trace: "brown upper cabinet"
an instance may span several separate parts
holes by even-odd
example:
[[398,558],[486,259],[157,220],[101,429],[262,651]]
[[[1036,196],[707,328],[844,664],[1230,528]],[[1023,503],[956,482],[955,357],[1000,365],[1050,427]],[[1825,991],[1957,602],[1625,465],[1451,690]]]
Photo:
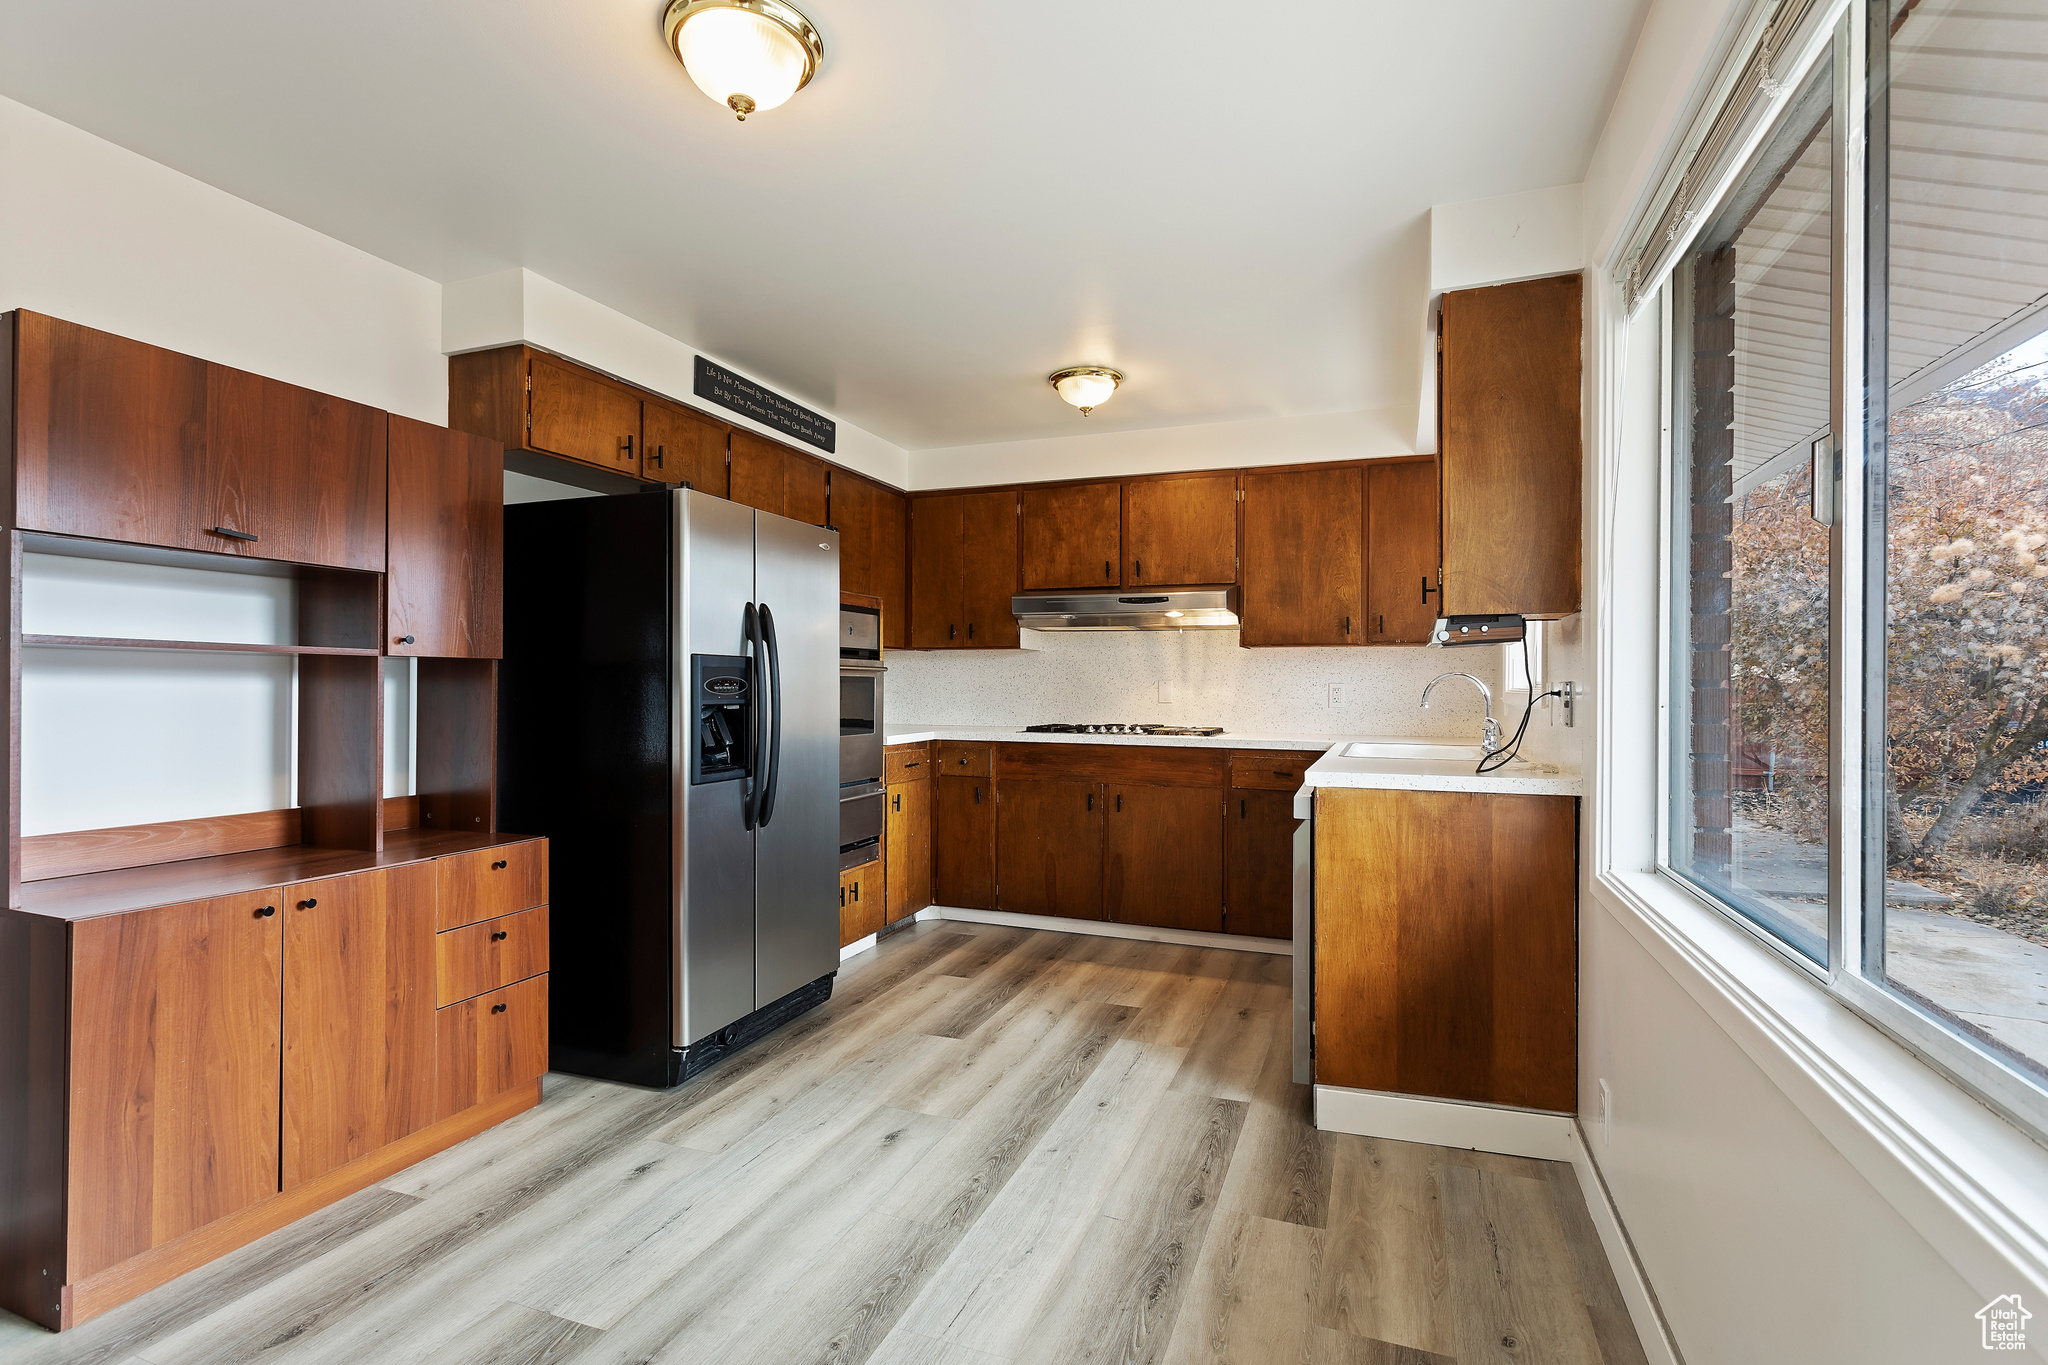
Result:
[[904,648],[908,642],[907,599],[905,566],[908,501],[902,494],[854,474],[835,470],[831,479],[831,518],[841,537],[841,590],[880,598],[883,609],[883,643],[886,648]]
[[691,487],[721,497],[727,496],[727,447],[729,427],[676,404],[643,398],[641,414],[642,477],[666,483],[689,483]]
[[1247,646],[1355,644],[1362,639],[1364,478],[1359,466],[1251,472],[1244,473],[1244,535],[1241,643]]
[[1581,277],[1576,274],[1444,294],[1439,329],[1439,386],[1443,615],[1514,614],[1550,619],[1576,613],[1580,606],[1581,516]]
[[1237,581],[1236,525],[1238,477],[1234,470],[1218,473],[1129,480],[1123,484],[1123,585],[1127,587],[1230,584]]
[[1373,461],[1366,466],[1366,635],[1369,643],[1426,644],[1436,615],[1435,573],[1438,565],[1438,476],[1434,460],[1426,459]]
[[771,440],[735,429],[730,438],[729,496],[732,500],[771,513],[822,526],[828,521],[828,469],[824,463]]
[[1018,498],[1014,489],[989,492],[918,497],[910,500],[911,648],[1015,648],[1020,639],[1012,604],[1018,573]]
[[392,415],[387,418],[388,550],[385,650],[391,655],[472,658],[501,658],[503,633],[503,451],[493,440]]
[[1118,566],[1121,549],[1121,484],[1114,482],[1030,487],[1022,490],[1019,538],[1019,581],[1024,592],[1117,587],[1121,581]]
[[373,408],[22,310],[0,330],[12,343],[14,388],[14,525],[26,530],[243,555],[254,558],[375,571],[385,569],[385,423]]
[[641,402],[635,390],[537,351],[529,356],[530,404],[526,447],[632,476],[640,475]]

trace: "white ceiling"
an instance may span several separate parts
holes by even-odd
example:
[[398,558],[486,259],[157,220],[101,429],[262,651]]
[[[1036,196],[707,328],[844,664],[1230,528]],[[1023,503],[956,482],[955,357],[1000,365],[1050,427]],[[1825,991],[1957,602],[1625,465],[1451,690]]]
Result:
[[1130,381],[1090,431],[1413,405],[1417,391],[1429,206],[1578,181],[1633,42],[1647,0],[1299,0],[1295,2],[801,0],[828,44],[821,76],[787,105],[740,124],[700,94],[662,44],[659,0],[178,0],[19,0],[0,8],[0,92],[435,280],[460,280],[520,265],[695,344],[892,441],[917,448],[1074,433],[1080,421],[1042,380],[1062,363],[1115,363]]

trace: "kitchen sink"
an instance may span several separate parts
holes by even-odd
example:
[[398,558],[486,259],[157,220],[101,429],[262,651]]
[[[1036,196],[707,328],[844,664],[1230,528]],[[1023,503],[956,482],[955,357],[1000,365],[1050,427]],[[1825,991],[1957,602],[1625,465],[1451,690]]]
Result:
[[1454,763],[1468,761],[1475,763],[1484,756],[1484,751],[1476,744],[1447,744],[1389,741],[1363,741],[1346,744],[1341,752],[1341,757],[1368,760]]

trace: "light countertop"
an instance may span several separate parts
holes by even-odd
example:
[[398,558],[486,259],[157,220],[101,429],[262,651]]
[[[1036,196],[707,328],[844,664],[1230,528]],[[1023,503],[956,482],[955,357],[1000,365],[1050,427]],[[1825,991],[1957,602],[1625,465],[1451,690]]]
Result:
[[941,741],[1112,745],[1138,747],[1189,747],[1234,749],[1327,750],[1307,771],[1295,814],[1306,819],[1315,787],[1333,787],[1582,796],[1583,779],[1577,770],[1517,760],[1498,772],[1476,775],[1473,762],[1395,761],[1344,758],[1339,752],[1345,743],[1366,738],[1387,739],[1398,737],[1318,734],[1276,734],[1228,731],[1217,736],[1150,736],[1028,733],[1015,726],[884,724],[887,745]]

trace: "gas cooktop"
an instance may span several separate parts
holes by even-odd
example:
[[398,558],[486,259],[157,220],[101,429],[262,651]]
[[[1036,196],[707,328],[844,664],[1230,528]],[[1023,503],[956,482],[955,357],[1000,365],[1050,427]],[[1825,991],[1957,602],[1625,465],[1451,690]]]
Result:
[[1221,727],[1202,727],[1140,724],[1063,724],[1035,724],[1024,728],[1026,733],[1125,735],[1172,737],[1208,737],[1224,733]]

